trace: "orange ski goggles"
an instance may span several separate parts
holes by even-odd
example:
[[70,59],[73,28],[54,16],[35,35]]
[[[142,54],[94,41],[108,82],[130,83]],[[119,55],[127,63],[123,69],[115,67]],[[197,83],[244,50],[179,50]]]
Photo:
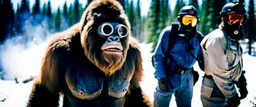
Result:
[[192,27],[195,27],[197,25],[198,19],[195,17],[190,15],[186,15],[182,17],[182,24],[187,25],[189,25],[191,22]]
[[241,25],[244,21],[244,17],[246,17],[242,14],[232,13],[230,14],[228,14],[228,19],[229,23],[234,24],[239,21]]

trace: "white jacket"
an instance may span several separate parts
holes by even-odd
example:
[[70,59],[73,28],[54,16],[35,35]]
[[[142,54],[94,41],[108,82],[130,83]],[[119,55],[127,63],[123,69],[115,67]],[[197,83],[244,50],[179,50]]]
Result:
[[[226,98],[230,98],[237,94],[235,86],[234,81],[238,81],[242,73],[243,62],[242,59],[242,52],[241,48],[239,44],[237,44],[229,38],[224,30],[223,31],[221,27],[220,28],[213,31],[205,37],[204,38],[201,43],[201,46],[203,50],[205,66],[205,74],[208,75],[212,76],[215,83],[220,90],[224,95]],[[209,95],[205,95],[211,97],[211,94],[213,87],[208,87],[208,89],[204,83],[202,87],[203,88],[205,88],[202,93],[207,94]]]

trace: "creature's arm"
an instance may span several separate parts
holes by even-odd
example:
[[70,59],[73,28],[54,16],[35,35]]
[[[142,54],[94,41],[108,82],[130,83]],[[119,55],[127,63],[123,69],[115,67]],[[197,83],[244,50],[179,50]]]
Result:
[[146,95],[142,90],[140,86],[140,82],[142,78],[143,75],[142,62],[141,52],[140,52],[138,44],[134,43],[136,44],[131,44],[129,49],[128,51],[128,55],[130,55],[135,56],[130,59],[131,61],[132,59],[135,67],[135,71],[130,83],[129,89],[127,94],[126,95],[125,107],[152,107],[152,105],[149,99]]
[[67,42],[60,37],[56,37],[50,44],[47,48],[46,51],[45,55],[42,61],[41,73],[39,77],[37,78],[36,79],[31,92],[27,107],[58,107],[59,93],[65,81],[64,78],[64,74],[66,67],[65,62],[68,55],[67,56],[67,51],[68,47]]

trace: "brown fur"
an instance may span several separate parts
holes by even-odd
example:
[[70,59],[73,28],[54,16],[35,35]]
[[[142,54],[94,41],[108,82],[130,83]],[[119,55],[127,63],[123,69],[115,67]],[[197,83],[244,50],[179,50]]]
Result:
[[[40,76],[36,79],[30,97],[27,107],[36,107],[41,106],[54,107],[58,106],[58,97],[60,92],[64,92],[64,105],[69,105],[68,100],[69,98],[73,98],[75,97],[69,94],[65,95],[65,93],[70,93],[70,89],[66,86],[71,86],[75,85],[76,79],[74,75],[78,75],[85,70],[84,64],[88,63],[92,63],[99,69],[107,76],[114,75],[116,71],[127,73],[134,71],[126,97],[124,103],[126,104],[123,106],[141,106],[139,107],[148,106],[152,106],[146,95],[142,91],[139,83],[143,75],[141,53],[139,48],[138,43],[135,38],[131,37],[130,33],[127,37],[121,39],[121,43],[123,50],[121,55],[114,55],[106,53],[101,50],[101,47],[105,40],[106,39],[100,37],[97,33],[97,26],[103,22],[116,22],[121,23],[125,25],[130,29],[130,25],[121,5],[114,0],[95,0],[88,6],[83,15],[80,22],[76,24],[67,30],[56,35],[47,47],[46,52],[42,61],[42,65],[41,72]],[[72,68],[72,72],[67,77],[67,70]],[[80,59],[76,63],[72,62],[73,60],[76,61],[76,59]]]

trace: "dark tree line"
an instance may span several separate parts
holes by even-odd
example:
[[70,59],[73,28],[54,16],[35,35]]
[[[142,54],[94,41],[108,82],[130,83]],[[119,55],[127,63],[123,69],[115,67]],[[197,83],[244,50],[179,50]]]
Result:
[[[256,31],[255,29],[256,25],[255,10],[254,4],[255,4],[254,0],[250,0],[249,3],[249,7],[248,11],[249,9],[248,13],[249,17],[248,20],[246,28],[245,26],[245,31],[248,32],[246,36],[249,40],[249,54],[251,55],[252,50],[251,43],[252,45],[253,41],[256,41]],[[256,48],[255,46],[254,48]]]
[[[170,0],[151,0],[150,8],[147,15],[142,15],[141,10],[142,0],[137,0],[136,4],[133,0],[118,0],[123,7],[129,19],[131,26],[132,35],[136,38],[141,42],[153,43],[153,51],[155,47],[160,33],[163,28],[170,25],[172,22],[177,21],[177,15],[179,11],[184,5],[188,5],[192,5],[197,8],[200,16],[199,29],[204,35],[206,35],[220,24],[220,18],[219,13],[223,5],[228,2],[235,1],[233,0],[203,0],[201,5],[198,4],[198,0],[189,0],[188,4],[187,4],[182,0],[176,0],[176,5],[171,10],[170,4]],[[79,21],[81,16],[83,12],[86,7],[92,0],[87,0],[86,4],[79,3],[79,0],[75,0],[70,5],[65,2],[62,6],[57,8],[56,11],[53,11],[50,0],[48,2],[41,5],[40,0],[36,0],[31,9],[29,7],[29,0],[22,0],[16,7],[18,8],[14,11],[13,6],[11,0],[0,0],[0,44],[3,43],[6,38],[11,37],[18,35],[26,35],[26,28],[28,24],[35,26],[43,26],[43,28],[49,29],[52,33],[61,31],[66,29]],[[256,36],[255,23],[255,7],[254,9],[255,0],[249,0],[247,9],[248,11],[248,19],[245,24],[243,30],[244,30],[245,38],[249,38],[249,44],[252,44],[256,40]]]
[[12,4],[10,0],[0,0],[0,43],[4,41],[7,37],[7,36],[12,35],[13,32],[14,22],[15,19],[14,18],[15,16]]
[[12,8],[14,7],[11,1],[12,0],[0,0],[0,44],[1,44],[8,38],[10,38],[16,36],[22,36],[27,35],[27,27],[28,25],[35,26],[41,26],[44,28],[49,29],[50,32],[55,33],[53,32],[58,32],[68,28],[69,27],[80,20],[80,17],[84,9],[83,5],[78,2],[78,0],[76,0],[68,7],[66,1],[63,6],[64,7],[58,7],[57,11],[53,13],[53,10],[51,6],[51,1],[49,0],[46,4],[45,2],[41,8],[40,5],[40,0],[35,0],[35,4],[33,4],[33,6],[30,10],[29,3],[30,5],[29,0],[22,0],[16,5],[17,9],[15,10]]
[[[168,0],[151,0],[151,4],[149,12],[147,18],[146,23],[147,25],[145,29],[146,29],[147,33],[146,42],[149,43],[153,43],[153,47],[152,51],[154,51],[160,32],[163,28],[162,25],[166,26],[170,25],[170,22],[177,21],[177,16],[180,9],[185,5],[192,5],[198,9],[199,15],[200,20],[198,30],[202,32],[205,36],[206,35],[210,32],[218,27],[221,22],[220,14],[219,14],[222,8],[225,4],[229,2],[235,1],[237,0],[202,0],[202,5],[198,5],[198,0],[189,0],[189,3],[187,4],[182,0],[176,0],[176,4],[173,10],[168,10],[171,8],[169,4],[167,7],[164,4],[168,4]],[[248,17],[248,19],[244,25],[243,28],[245,36],[244,37],[249,39],[249,44],[248,42],[249,50],[249,55],[251,51],[251,45],[255,40],[256,42],[256,33],[255,26],[256,28],[255,15],[255,7],[254,9],[255,0],[249,0],[248,7],[245,7],[247,11]],[[170,11],[166,13],[165,13],[164,10]],[[168,17],[167,20],[166,20],[162,18]],[[163,5],[161,2],[164,2]],[[239,0],[243,2],[245,1]]]

